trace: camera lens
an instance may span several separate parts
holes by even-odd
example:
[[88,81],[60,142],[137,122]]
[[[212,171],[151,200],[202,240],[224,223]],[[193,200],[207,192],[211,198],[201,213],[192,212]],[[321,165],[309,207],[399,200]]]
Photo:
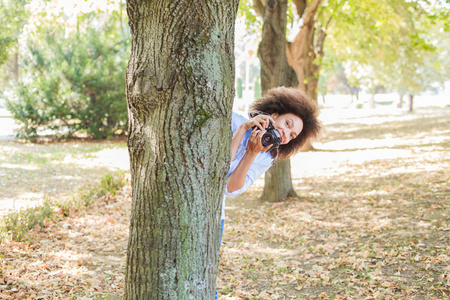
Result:
[[271,136],[267,135],[264,137],[264,139],[266,142],[270,143],[271,139],[272,140]]

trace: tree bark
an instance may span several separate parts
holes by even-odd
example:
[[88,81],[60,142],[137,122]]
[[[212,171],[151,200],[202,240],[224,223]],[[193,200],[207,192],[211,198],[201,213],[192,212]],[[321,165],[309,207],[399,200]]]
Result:
[[290,66],[294,69],[298,79],[298,88],[304,91],[308,96],[317,101],[317,87],[319,76],[320,64],[315,63],[315,60],[318,55],[323,55],[323,44],[325,37],[325,31],[319,33],[317,37],[315,35],[315,16],[318,10],[321,0],[313,0],[308,4],[304,1],[294,1],[297,6],[298,13],[302,16],[303,24],[294,41],[287,44],[287,58]]
[[[302,16],[303,24],[294,41],[287,43],[287,57],[289,65],[294,69],[298,80],[297,88],[302,90],[312,99],[318,103],[318,86],[320,71],[322,60],[324,54],[323,49],[326,36],[326,29],[331,21],[331,17],[327,20],[325,24],[316,29],[316,15],[318,12],[320,4],[322,0],[313,0],[309,3],[305,0],[294,0],[297,9],[297,13]],[[315,149],[309,141],[301,149],[302,153]]]
[[414,96],[413,94],[409,94],[408,99],[409,97],[409,112],[412,112],[413,110],[413,104]]
[[189,1],[185,0],[176,1],[160,0],[149,1],[127,0],[127,10],[132,39],[132,47],[126,78],[129,125],[128,150],[129,148],[133,200],[127,258],[125,286],[125,299],[213,299],[219,259],[220,215],[226,177],[229,167],[231,132],[230,126],[232,105],[234,94],[234,24],[239,0],[214,1],[210,0]]
[[268,0],[265,4],[263,23],[262,38],[261,42],[258,48],[258,56],[260,60],[261,70],[261,86],[263,94],[273,87],[284,86],[296,86],[298,82],[294,70],[289,66],[286,54],[286,41],[285,37],[286,31],[286,22],[287,0]]
[[290,160],[284,160],[282,161],[277,161],[265,174],[265,183],[261,199],[266,201],[273,202],[279,202],[284,200],[290,197],[298,197],[293,187],[291,173],[291,169]]
[[[288,64],[286,53],[286,22],[287,0],[282,0],[278,1],[272,0],[265,1],[263,24],[262,39],[258,49],[258,56],[260,60],[261,68],[261,87],[263,95],[271,88],[280,86],[295,87],[298,83],[295,72]],[[273,202],[277,202],[296,195],[293,187],[290,168],[290,160],[285,161],[277,161],[265,174],[265,182],[262,199]]]
[[15,82],[18,82],[19,80],[19,46],[20,45],[16,44],[15,52],[13,55],[12,67],[12,71],[14,78]]

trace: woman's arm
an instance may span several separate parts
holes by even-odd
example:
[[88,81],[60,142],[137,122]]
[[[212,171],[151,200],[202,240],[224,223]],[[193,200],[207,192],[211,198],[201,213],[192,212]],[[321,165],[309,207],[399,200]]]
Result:
[[272,146],[270,145],[266,147],[262,146],[261,138],[265,131],[265,130],[254,129],[248,142],[246,151],[243,157],[236,168],[228,178],[227,185],[227,192],[231,193],[242,188],[244,186],[247,174],[252,164],[259,152],[265,152]]
[[242,188],[244,186],[246,177],[251,165],[256,157],[257,154],[250,153],[246,152],[238,165],[231,175],[229,177],[227,183],[227,190],[230,194],[231,193]]

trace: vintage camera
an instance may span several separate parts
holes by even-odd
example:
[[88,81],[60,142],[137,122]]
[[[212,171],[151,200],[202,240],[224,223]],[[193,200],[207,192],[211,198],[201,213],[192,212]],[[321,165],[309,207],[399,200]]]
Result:
[[[266,133],[263,134],[262,139],[262,145],[265,147],[270,145],[274,145],[270,148],[270,150],[278,147],[282,141],[282,139],[278,130],[274,128],[274,125],[269,120],[269,124],[267,128],[265,128],[266,132]],[[249,114],[249,118],[253,118],[258,115],[262,114],[263,115],[268,115],[270,114],[258,111],[250,111]]]

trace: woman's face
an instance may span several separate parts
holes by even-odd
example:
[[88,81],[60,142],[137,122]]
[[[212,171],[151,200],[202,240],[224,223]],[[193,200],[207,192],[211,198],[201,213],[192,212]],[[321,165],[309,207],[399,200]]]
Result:
[[281,136],[282,140],[281,144],[285,144],[289,143],[292,139],[296,138],[301,132],[303,128],[303,121],[298,116],[291,113],[290,113],[280,115],[276,114],[272,114],[271,117],[275,120],[274,126],[279,132]]

